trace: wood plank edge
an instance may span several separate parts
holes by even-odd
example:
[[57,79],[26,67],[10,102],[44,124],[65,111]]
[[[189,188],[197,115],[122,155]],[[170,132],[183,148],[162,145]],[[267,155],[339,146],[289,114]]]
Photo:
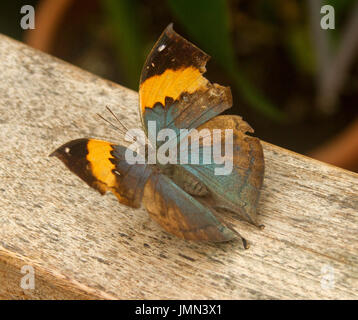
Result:
[[[101,290],[89,287],[79,282],[64,275],[53,269],[45,268],[34,261],[17,253],[10,251],[0,246],[0,299],[41,299],[50,300],[54,299],[73,300],[114,300],[118,298]],[[25,276],[30,274],[24,270],[22,274],[21,270],[25,266],[29,266],[33,267],[35,279],[34,284],[34,289],[23,289],[21,286],[21,279]]]
[[264,141],[260,139],[261,142],[265,152],[265,149],[282,154],[286,154],[294,158],[300,158],[306,162],[310,163],[315,166],[320,167],[324,166],[336,171],[342,173],[350,175],[355,178],[358,178],[358,173],[339,167],[336,166],[329,163],[323,162],[303,154],[298,153],[294,151],[278,146]]

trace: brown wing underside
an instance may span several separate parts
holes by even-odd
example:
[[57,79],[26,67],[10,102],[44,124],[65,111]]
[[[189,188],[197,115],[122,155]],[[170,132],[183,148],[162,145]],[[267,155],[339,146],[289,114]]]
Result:
[[[227,155],[225,160],[233,162],[232,172],[228,175],[216,175],[214,170],[216,165],[194,164],[188,164],[180,165],[181,170],[185,170],[206,187],[210,192],[210,197],[207,197],[207,204],[221,209],[226,209],[238,214],[243,219],[257,226],[257,208],[264,176],[264,157],[262,147],[259,139],[246,134],[248,132],[252,134],[253,130],[240,116],[231,116],[225,115],[216,117],[197,128],[198,131],[208,129],[212,133],[214,129],[221,129],[222,134],[221,141],[223,142],[225,138],[224,134],[226,129],[233,129],[233,151],[232,156]],[[201,139],[199,144],[202,148],[207,147],[214,147],[212,140],[207,140],[211,145],[205,145],[206,139]],[[178,178],[173,177],[174,181]],[[225,146],[222,145],[222,151]]]
[[[162,174],[157,174],[150,177],[145,187],[143,199],[143,202],[152,219],[158,223],[168,232],[180,238],[189,240],[219,242],[231,240],[240,236],[237,232],[229,228],[221,222],[215,215],[215,211],[205,206],[180,188],[171,180],[166,176]],[[243,238],[244,245],[246,246],[246,242]]]

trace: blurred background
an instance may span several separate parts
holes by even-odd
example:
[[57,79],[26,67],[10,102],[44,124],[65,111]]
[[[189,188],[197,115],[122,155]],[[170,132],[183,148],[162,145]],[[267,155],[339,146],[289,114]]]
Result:
[[[161,33],[170,22],[174,22],[174,29],[213,57],[208,64],[206,77],[212,82],[230,86],[234,96],[234,106],[225,113],[241,115],[255,130],[255,135],[263,140],[341,167],[358,172],[358,0],[147,0],[14,0],[2,2],[0,14],[0,32],[60,58],[98,75],[137,91],[140,72],[146,56]],[[23,31],[20,26],[20,9],[25,3],[35,7],[35,29]],[[323,30],[319,24],[324,15],[320,13],[322,5],[332,5],[335,11],[335,30]]]

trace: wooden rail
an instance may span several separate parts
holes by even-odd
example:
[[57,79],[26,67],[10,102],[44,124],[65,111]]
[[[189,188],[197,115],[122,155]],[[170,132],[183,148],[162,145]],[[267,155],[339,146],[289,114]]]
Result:
[[[267,143],[263,143],[266,166],[265,180],[259,207],[259,221],[267,227],[262,231],[242,223],[230,215],[226,217],[251,244],[250,250],[243,250],[240,241],[222,244],[202,244],[183,241],[169,235],[149,219],[145,209],[133,210],[119,204],[113,195],[101,196],[68,171],[57,159],[49,158],[48,154],[61,144],[71,139],[88,136],[102,138],[121,143],[124,138],[98,118],[95,113],[104,113],[106,105],[110,106],[130,128],[139,126],[137,111],[137,93],[93,75],[6,37],[0,35],[0,293],[0,298],[148,299],[358,299],[358,175],[311,159]],[[33,267],[35,274],[35,288],[31,289],[21,286],[22,269],[25,265]]]

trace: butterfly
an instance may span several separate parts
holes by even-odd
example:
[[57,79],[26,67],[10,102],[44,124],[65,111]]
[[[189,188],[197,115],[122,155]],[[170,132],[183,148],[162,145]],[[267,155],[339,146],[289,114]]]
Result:
[[[203,75],[209,56],[193,44],[175,32],[171,23],[164,31],[148,56],[141,73],[139,89],[139,111],[143,129],[151,145],[155,145],[154,155],[169,141],[154,141],[156,136],[150,133],[150,124],[154,124],[156,133],[167,128],[176,135],[170,141],[177,144],[177,150],[181,151],[194,150],[189,148],[197,145],[199,162],[182,162],[161,164],[131,163],[127,160],[128,147],[105,141],[89,138],[83,138],[69,141],[50,154],[60,159],[69,169],[93,188],[104,194],[109,190],[117,197],[120,203],[133,208],[138,208],[143,204],[152,219],[168,232],[180,238],[199,241],[221,242],[241,238],[246,249],[249,243],[235,230],[220,219],[221,211],[228,211],[236,214],[239,218],[258,227],[256,211],[264,176],[264,159],[262,147],[259,139],[245,133],[253,133],[253,129],[239,116],[218,115],[232,106],[232,98],[230,88],[210,83]],[[231,130],[232,135],[229,145],[233,151],[228,157],[232,162],[232,169],[229,174],[218,175],[216,170],[221,166],[214,161],[204,162],[203,149],[214,146],[214,140],[207,140],[202,136],[191,136],[194,130],[212,133],[222,130],[219,136],[223,139],[225,130]],[[223,146],[222,140],[216,140],[218,145]],[[183,137],[190,138],[186,144]],[[194,156],[195,151],[189,154]]]

